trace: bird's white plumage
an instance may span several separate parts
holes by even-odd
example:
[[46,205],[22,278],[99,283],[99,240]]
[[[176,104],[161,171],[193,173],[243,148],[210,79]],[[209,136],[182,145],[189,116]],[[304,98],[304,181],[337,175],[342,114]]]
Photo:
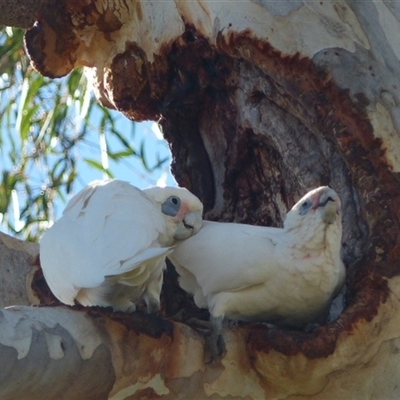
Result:
[[283,229],[232,223],[203,222],[203,227],[197,235],[179,244],[169,256],[180,276],[179,281],[182,288],[194,295],[194,300],[199,307],[209,308],[212,316],[244,320],[263,320],[286,326],[300,327],[317,320],[325,314],[333,297],[344,283],[345,269],[340,257],[341,237],[341,224],[340,201],[336,193],[328,187],[321,187],[310,192],[297,203],[288,214]]
[[[134,303],[141,299],[145,300],[151,310],[158,308],[165,257],[171,250],[176,241],[175,233],[180,231],[180,237],[188,237],[197,232],[201,225],[202,206],[200,201],[186,189],[178,188],[154,188],[143,191],[123,181],[113,180],[92,183],[75,196],[68,204],[61,219],[54,224],[43,236],[40,243],[40,259],[45,278],[55,296],[64,303],[73,305],[75,300],[84,305],[112,306],[116,310],[130,311],[135,309]],[[172,208],[172,215],[165,215],[162,211],[163,203],[172,196],[177,198],[176,212]],[[185,222],[186,218],[191,220],[191,225]]]

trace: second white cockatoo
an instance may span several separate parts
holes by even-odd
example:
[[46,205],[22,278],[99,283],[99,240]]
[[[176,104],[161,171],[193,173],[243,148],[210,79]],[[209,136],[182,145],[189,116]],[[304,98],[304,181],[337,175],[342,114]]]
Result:
[[163,270],[165,266],[165,257],[176,243],[197,233],[201,227],[203,206],[199,199],[184,188],[170,187],[141,190],[124,181],[114,180],[93,182],[70,200],[62,216],[43,236],[40,242],[40,258],[44,276],[53,294],[63,303],[73,305],[76,301],[85,306],[110,306],[119,311],[134,311],[138,302],[144,299],[149,313],[159,310]]
[[321,322],[328,312],[331,301],[343,285],[345,277],[345,268],[341,258],[341,243],[342,231],[340,199],[334,189],[324,186],[311,191],[298,201],[288,213],[282,229],[233,223],[203,222],[203,226],[199,233],[178,245],[168,257],[174,264],[179,275],[179,282],[182,288],[193,295],[197,307],[208,308],[214,322],[219,321],[222,330],[222,319],[252,321],[266,321],[280,326],[302,328],[311,323]]

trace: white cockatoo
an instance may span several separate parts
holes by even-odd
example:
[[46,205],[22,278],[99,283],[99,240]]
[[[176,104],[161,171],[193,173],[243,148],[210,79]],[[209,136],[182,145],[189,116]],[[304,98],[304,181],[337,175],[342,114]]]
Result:
[[208,308],[213,322],[222,331],[222,319],[252,321],[266,321],[280,326],[302,328],[311,323],[320,322],[327,313],[332,299],[340,290],[345,280],[345,268],[340,256],[342,231],[340,198],[332,188],[324,186],[311,191],[304,196],[288,213],[282,229],[233,223],[223,223],[203,221],[203,226],[198,234],[179,244],[169,256],[177,270],[181,287],[188,292],[193,294],[196,305],[201,308]]
[[146,301],[148,313],[159,310],[162,281],[162,273],[165,266],[165,258],[177,241],[187,238],[197,233],[201,227],[203,206],[199,199],[184,188],[170,187],[161,188],[157,187],[141,190],[124,181],[114,180],[93,182],[71,199],[62,216],[43,236],[40,242],[40,259],[45,278],[53,294],[63,303],[73,305],[75,300],[85,306],[111,306],[115,310],[131,312],[137,308],[135,304],[142,300]]

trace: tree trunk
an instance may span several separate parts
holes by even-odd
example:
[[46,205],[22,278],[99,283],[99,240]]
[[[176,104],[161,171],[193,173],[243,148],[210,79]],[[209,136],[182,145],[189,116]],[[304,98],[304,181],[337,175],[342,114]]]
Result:
[[[111,361],[103,363],[116,375],[110,399],[153,398],[267,398],[326,399],[330,398],[387,399],[400,397],[400,332],[399,224],[400,210],[400,89],[400,7],[389,1],[374,2],[244,1],[239,2],[189,1],[64,1],[57,2],[57,7],[44,7],[38,15],[39,23],[27,32],[26,45],[34,66],[45,75],[55,77],[64,75],[77,66],[85,65],[99,99],[105,105],[121,111],[131,119],[159,119],[174,156],[173,171],[179,183],[193,191],[205,203],[206,219],[280,226],[288,208],[309,189],[321,185],[330,185],[340,194],[343,206],[343,256],[348,273],[345,309],[339,319],[308,333],[282,330],[249,323],[224,332],[228,352],[220,361],[209,365],[203,364],[203,336],[186,325],[157,318],[155,324],[163,332],[155,336],[145,331],[149,317],[129,322],[130,316],[120,316],[117,323],[112,315],[96,311],[96,317],[70,310],[100,331],[99,347]],[[168,271],[163,293],[164,318],[183,308],[190,317],[195,311],[186,296],[174,286],[173,271]],[[65,308],[14,311],[24,318],[45,318],[48,313],[63,326]],[[119,356],[132,368],[118,369]],[[127,354],[120,338],[132,351]],[[60,386],[63,378],[55,374]]]

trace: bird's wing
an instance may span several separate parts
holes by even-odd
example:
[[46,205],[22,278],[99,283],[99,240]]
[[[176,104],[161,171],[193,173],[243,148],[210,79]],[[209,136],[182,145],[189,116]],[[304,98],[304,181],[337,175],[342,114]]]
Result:
[[203,293],[202,289],[198,283],[195,276],[185,268],[180,267],[178,263],[174,264],[179,275],[179,283],[182,289],[189,293],[193,295],[195,303],[199,308],[207,308],[207,299]]
[[[160,259],[169,253],[170,248],[160,248],[157,240],[159,235],[165,228],[165,221],[162,214],[151,200],[141,191],[125,182],[119,181],[113,181],[105,185],[95,185],[87,188],[71,201],[67,207],[62,218],[51,228],[44,235],[40,243],[41,261],[45,277],[55,295],[62,301],[68,304],[72,304],[77,292],[82,288],[96,287],[102,283],[107,276],[115,276],[131,271],[142,263]],[[139,273],[137,279],[139,285],[144,277]]]
[[169,257],[176,266],[178,271],[184,269],[194,276],[204,295],[224,291],[234,291],[265,282],[273,274],[279,266],[274,254],[276,244],[283,233],[281,229],[253,226],[243,224],[225,223],[220,223],[204,221],[202,229],[194,236],[179,244],[177,246]]

